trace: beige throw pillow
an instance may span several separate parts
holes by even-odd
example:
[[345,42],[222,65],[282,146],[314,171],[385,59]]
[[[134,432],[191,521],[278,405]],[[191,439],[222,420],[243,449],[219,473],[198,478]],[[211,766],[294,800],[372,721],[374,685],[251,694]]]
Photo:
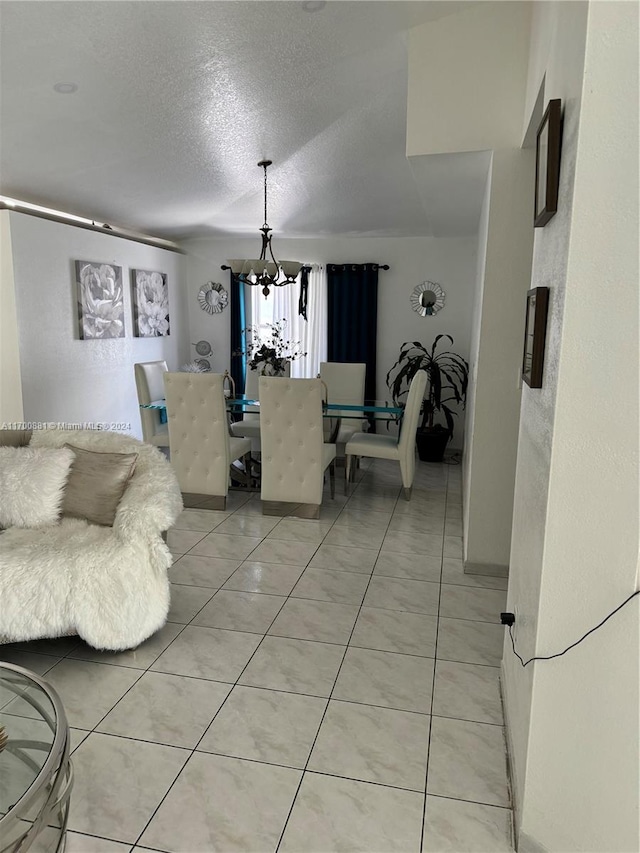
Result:
[[138,456],[137,453],[119,453],[90,451],[66,443],[65,447],[71,449],[75,455],[65,492],[62,515],[85,519],[91,523],[104,526],[112,526],[118,506],[133,473]]

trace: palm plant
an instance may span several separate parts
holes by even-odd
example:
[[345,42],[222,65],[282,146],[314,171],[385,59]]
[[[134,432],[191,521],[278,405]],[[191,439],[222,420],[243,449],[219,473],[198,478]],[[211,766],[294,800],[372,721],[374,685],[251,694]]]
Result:
[[[435,339],[429,351],[420,342],[406,342],[402,345],[398,359],[387,375],[387,384],[396,405],[402,405],[407,394],[412,379],[420,369],[428,373],[428,393],[424,401],[420,431],[425,432],[446,432],[448,441],[453,433],[455,411],[450,404],[465,406],[468,381],[469,364],[461,356],[448,350],[435,354],[441,338],[447,338],[453,346],[453,337],[440,334]],[[446,428],[441,424],[433,424],[436,413],[443,414],[446,424]]]

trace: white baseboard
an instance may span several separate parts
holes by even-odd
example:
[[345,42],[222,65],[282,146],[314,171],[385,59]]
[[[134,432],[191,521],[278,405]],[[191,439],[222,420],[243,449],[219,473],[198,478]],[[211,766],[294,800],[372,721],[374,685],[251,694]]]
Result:
[[463,569],[465,573],[470,574],[501,577],[509,577],[509,566],[507,565],[484,563],[472,563],[464,560],[463,565]]

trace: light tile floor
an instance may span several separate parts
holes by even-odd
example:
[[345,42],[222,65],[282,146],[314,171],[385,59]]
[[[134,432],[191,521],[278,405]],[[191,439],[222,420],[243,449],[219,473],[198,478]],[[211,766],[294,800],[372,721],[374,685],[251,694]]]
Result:
[[44,675],[60,691],[72,728],[75,773],[67,851],[71,853],[110,853],[151,850],[165,853],[342,851],[346,853],[504,853],[511,850],[511,817],[498,680],[503,634],[498,617],[506,602],[506,579],[468,576],[462,572],[460,468],[453,466],[419,464],[411,502],[400,497],[397,465],[378,461],[362,467],[350,497],[326,498],[319,521],[262,517],[258,499],[231,492],[227,512],[208,511],[205,503],[184,512],[168,539],[176,561],[171,570],[172,602],[168,625],[138,649],[123,653],[99,653],[73,638],[0,647],[0,656]]

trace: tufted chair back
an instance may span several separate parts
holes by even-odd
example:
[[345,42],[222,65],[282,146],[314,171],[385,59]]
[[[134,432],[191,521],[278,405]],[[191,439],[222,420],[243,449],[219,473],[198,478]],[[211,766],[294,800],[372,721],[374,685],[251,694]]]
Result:
[[420,370],[414,376],[410,385],[399,435],[398,448],[399,458],[403,460],[410,478],[409,482],[412,482],[415,469],[415,449],[416,433],[420,412],[428,377],[426,371]]
[[[259,373],[249,368],[246,373],[245,388],[245,395],[249,398],[259,400],[259,389],[258,387]],[[244,410],[243,415],[243,420],[248,421],[253,421],[258,422],[260,417],[259,412],[259,408],[253,407]]]
[[[362,363],[321,362],[320,367],[320,377],[327,385],[329,403],[344,403],[348,405],[364,404],[366,364]],[[348,413],[353,416],[353,411]]]
[[[249,368],[246,373],[245,390],[245,395],[250,398],[259,400],[259,379],[263,374],[257,370],[253,370]],[[286,362],[285,367],[284,377],[288,378],[290,375],[291,366],[290,362]],[[247,419],[247,414],[255,413],[259,413],[260,409],[256,408],[246,409],[244,417]],[[258,414],[256,419],[260,419]]]
[[[134,371],[139,404],[147,404],[162,399],[164,395],[163,375],[168,371],[166,360],[134,364]],[[145,442],[161,446],[169,446],[166,427],[160,422],[160,414],[159,410],[140,409],[140,413],[143,437]]]
[[166,401],[171,459],[182,492],[218,496],[226,496],[228,488],[230,457],[230,444],[222,374],[164,373],[164,388]]
[[262,472],[261,497],[263,501],[272,501],[320,505],[322,501],[323,480],[325,467],[324,454],[322,399],[323,392],[321,379],[295,379],[276,377],[259,377],[259,383],[262,453]]

